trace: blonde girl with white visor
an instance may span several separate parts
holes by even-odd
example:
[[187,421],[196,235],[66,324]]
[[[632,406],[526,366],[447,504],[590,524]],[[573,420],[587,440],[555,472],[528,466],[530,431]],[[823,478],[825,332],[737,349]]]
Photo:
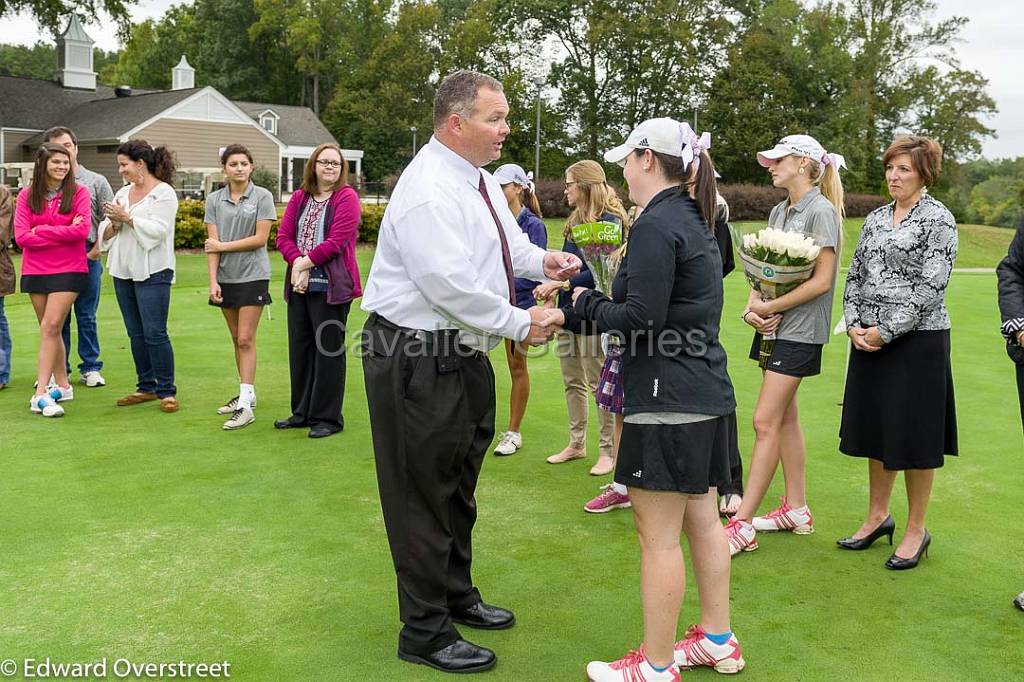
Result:
[[[758,153],[757,160],[770,173],[774,186],[787,190],[789,196],[772,209],[768,221],[769,227],[811,235],[821,248],[812,276],[789,293],[767,302],[752,290],[741,319],[755,329],[750,358],[762,362],[763,379],[753,418],[755,440],[742,504],[726,527],[731,555],[758,549],[757,532],[787,531],[802,535],[814,533],[813,518],[807,502],[805,479],[806,448],[800,422],[796,395],[803,378],[819,375],[823,345],[830,340],[831,315],[841,242],[844,195],[839,172],[846,165],[843,156],[828,153],[821,144],[810,135],[789,135],[771,149]],[[786,490],[779,507],[761,516],[755,516],[781,459]],[[771,334],[776,337],[762,348],[763,336]]]

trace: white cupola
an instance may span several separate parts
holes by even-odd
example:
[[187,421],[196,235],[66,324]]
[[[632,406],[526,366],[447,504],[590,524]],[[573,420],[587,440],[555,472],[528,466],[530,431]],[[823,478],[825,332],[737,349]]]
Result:
[[76,13],[72,13],[66,29],[57,39],[58,77],[63,87],[95,91],[97,75],[93,69],[93,48],[94,42],[84,30]]
[[172,70],[172,90],[178,90],[191,89],[195,87],[195,70],[188,63],[185,55],[182,55],[179,62]]

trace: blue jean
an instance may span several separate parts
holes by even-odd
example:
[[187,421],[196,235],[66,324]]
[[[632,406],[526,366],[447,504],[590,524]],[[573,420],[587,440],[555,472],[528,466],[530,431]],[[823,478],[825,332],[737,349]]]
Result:
[[167,269],[151,275],[147,280],[141,282],[113,277],[115,294],[124,320],[137,373],[137,391],[143,393],[154,393],[161,398],[175,395],[173,350],[167,331],[167,323],[173,270]]
[[[96,315],[100,298],[100,293],[103,269],[101,260],[88,259],[88,281],[86,289],[78,296],[73,305],[73,309],[78,332],[77,339],[78,354],[82,361],[78,366],[80,373],[100,370],[104,364],[99,360],[100,349],[96,323]],[[62,330],[62,336],[66,354],[66,370],[71,374],[70,359],[71,315],[69,311]]]
[[0,295],[0,383],[5,385],[10,383],[10,366],[12,346],[8,323],[5,313],[4,306],[4,297]]

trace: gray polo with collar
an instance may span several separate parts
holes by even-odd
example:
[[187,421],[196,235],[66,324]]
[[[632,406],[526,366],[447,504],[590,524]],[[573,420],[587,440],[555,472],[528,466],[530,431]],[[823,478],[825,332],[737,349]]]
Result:
[[[785,200],[774,207],[770,213],[769,226],[778,229],[809,234],[816,238],[816,243],[823,248],[831,247],[838,252],[842,225],[838,211],[821,193],[819,188],[814,187],[804,195],[792,209],[787,211],[789,200]],[[776,334],[777,339],[818,345],[828,343],[831,335],[831,315],[837,272],[833,272],[831,288],[826,293],[783,313],[783,320]],[[838,270],[838,257],[835,264]]]
[[86,187],[90,191],[91,211],[91,224],[87,242],[91,244],[96,243],[98,236],[98,226],[105,218],[103,211],[103,204],[113,201],[114,195],[111,187],[108,181],[104,176],[89,170],[80,164],[76,165],[75,180],[78,185]]
[[[211,193],[206,199],[204,223],[216,225],[219,241],[226,242],[242,240],[255,235],[257,220],[276,220],[277,216],[272,195],[269,191],[250,182],[236,205],[232,200],[227,186]],[[270,279],[271,270],[266,245],[254,250],[235,252],[221,252],[217,279],[220,284],[233,284]]]

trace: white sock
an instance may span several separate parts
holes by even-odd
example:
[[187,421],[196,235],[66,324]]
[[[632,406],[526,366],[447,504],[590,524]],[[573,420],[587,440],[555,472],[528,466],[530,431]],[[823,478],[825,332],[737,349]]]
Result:
[[626,486],[613,481],[613,490],[617,493],[621,495],[627,495],[628,493]]
[[252,403],[255,398],[255,394],[254,385],[250,384],[242,383],[240,385],[239,394],[238,407],[243,408],[252,409]]

